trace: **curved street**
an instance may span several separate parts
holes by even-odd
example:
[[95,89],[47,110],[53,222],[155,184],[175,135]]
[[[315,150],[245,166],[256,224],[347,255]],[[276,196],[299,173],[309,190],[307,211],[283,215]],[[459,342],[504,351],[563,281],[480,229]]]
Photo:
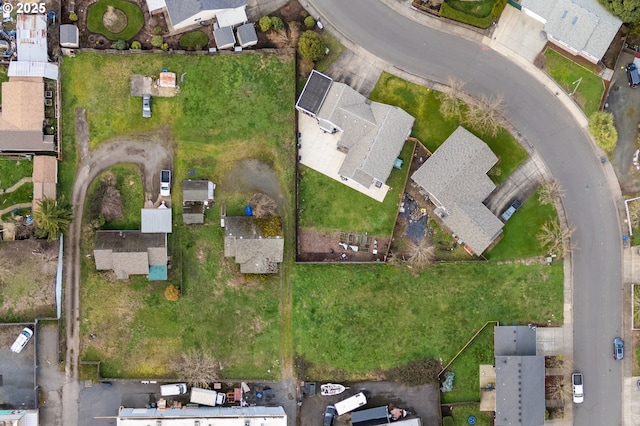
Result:
[[[586,401],[573,409],[574,425],[622,425],[622,363],[613,361],[611,339],[622,334],[622,252],[619,213],[616,204],[620,197],[619,187],[609,164],[601,165],[598,150],[593,147],[586,129],[584,116],[572,114],[560,100],[564,95],[561,90],[534,77],[539,70],[525,69],[480,42],[480,36],[474,41],[435,30],[426,25],[430,20],[426,18],[416,22],[388,7],[381,1],[359,0],[309,0],[325,22],[336,28],[347,43],[360,47],[397,68],[431,81],[445,83],[450,76],[465,83],[465,90],[476,97],[482,94],[503,94],[506,101],[507,118],[543,158],[547,166],[564,190],[564,208],[570,226],[576,228],[572,238],[575,249],[565,269],[568,279],[573,281],[573,297],[569,294],[565,302],[565,322],[573,323],[574,337],[574,368],[585,373]],[[400,2],[407,8],[410,2]]]

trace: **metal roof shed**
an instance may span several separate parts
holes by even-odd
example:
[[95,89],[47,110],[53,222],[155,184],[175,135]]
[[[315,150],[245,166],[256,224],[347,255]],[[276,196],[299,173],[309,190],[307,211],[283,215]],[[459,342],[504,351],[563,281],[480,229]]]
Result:
[[214,30],[214,38],[218,49],[228,49],[233,47],[235,43],[235,39],[232,27],[226,27],[218,28]]
[[253,46],[257,44],[258,40],[257,34],[253,23],[247,23],[240,26],[236,29],[238,42],[241,47],[245,48]]
[[60,26],[60,44],[62,47],[75,48],[79,48],[79,31],[76,25],[64,24]]
[[47,37],[47,19],[45,15],[18,14],[16,26],[17,36],[17,52],[19,61],[48,62]]

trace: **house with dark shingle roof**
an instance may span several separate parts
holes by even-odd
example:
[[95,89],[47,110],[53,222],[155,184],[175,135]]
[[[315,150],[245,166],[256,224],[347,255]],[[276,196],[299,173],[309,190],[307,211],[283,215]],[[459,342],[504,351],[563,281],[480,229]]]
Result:
[[352,180],[368,189],[373,185],[380,187],[386,182],[396,161],[413,126],[414,118],[401,108],[371,101],[346,84],[335,82],[326,75],[313,70],[296,104],[296,110],[316,118],[320,129],[328,133],[338,133],[340,137],[336,149],[347,154],[339,170],[342,180]]
[[498,162],[498,158],[484,142],[462,127],[458,127],[420,168],[411,176],[412,180],[426,191],[435,207],[434,212],[442,221],[442,223],[463,240],[469,250],[478,255],[482,254],[501,233],[504,224],[482,203],[496,187],[486,173]]
[[205,180],[184,180],[182,183],[183,205],[182,210],[183,224],[204,224],[204,215],[206,208],[214,203],[214,197],[215,183]]
[[549,40],[575,55],[579,55],[594,63],[598,63],[605,54],[615,37],[622,24],[621,20],[614,16],[596,0],[522,0],[521,4],[523,12],[544,24],[544,30]]
[[162,13],[165,15],[167,24],[171,33],[183,32],[195,26],[198,26],[200,22],[205,22],[213,20],[220,12],[231,9],[245,9],[247,4],[247,0],[147,0],[147,5],[151,15]]
[[278,272],[278,264],[283,261],[284,243],[281,221],[279,217],[260,218],[241,216],[237,217],[225,217],[224,257],[235,257],[235,262],[239,264],[241,273],[264,274]]
[[536,355],[536,327],[524,326],[496,326],[494,330],[495,380],[496,403],[495,412],[495,426],[542,426],[545,421],[545,364],[544,357]]

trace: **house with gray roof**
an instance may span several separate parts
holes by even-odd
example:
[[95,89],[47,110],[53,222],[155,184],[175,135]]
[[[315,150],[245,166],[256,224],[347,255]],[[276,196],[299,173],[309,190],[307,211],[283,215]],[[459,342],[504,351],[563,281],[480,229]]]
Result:
[[147,4],[150,14],[164,14],[167,24],[171,33],[179,33],[200,25],[201,22],[208,22],[213,20],[219,13],[232,9],[245,9],[247,4],[247,0],[147,0]]
[[496,326],[494,330],[495,378],[495,395],[496,399],[495,416],[495,426],[542,426],[545,422],[545,366],[544,357],[536,355],[536,328],[531,326]]
[[621,20],[614,16],[596,0],[522,0],[521,4],[523,12],[544,24],[544,30],[547,35],[547,39],[573,54],[582,56],[594,63],[598,63],[602,58],[611,44],[622,24]]
[[184,224],[203,224],[205,210],[214,203],[214,197],[215,183],[205,180],[184,180],[182,183],[183,205],[182,215]]
[[235,262],[239,264],[241,273],[262,274],[278,272],[278,264],[283,261],[284,243],[281,219],[277,217],[260,218],[243,216],[237,217],[225,217],[224,257],[235,257]]
[[414,118],[401,108],[371,101],[346,84],[335,82],[326,75],[313,70],[296,104],[296,110],[316,118],[321,130],[328,133],[338,133],[340,137],[336,149],[347,154],[339,170],[342,180],[352,180],[368,189],[373,185],[380,187],[386,182],[396,161],[413,126]]
[[412,180],[426,191],[435,207],[433,211],[441,220],[443,224],[464,241],[466,250],[478,255],[482,254],[501,233],[504,224],[482,203],[496,187],[487,175],[488,171],[498,162],[498,158],[484,142],[462,127],[458,127],[420,168],[411,176]]

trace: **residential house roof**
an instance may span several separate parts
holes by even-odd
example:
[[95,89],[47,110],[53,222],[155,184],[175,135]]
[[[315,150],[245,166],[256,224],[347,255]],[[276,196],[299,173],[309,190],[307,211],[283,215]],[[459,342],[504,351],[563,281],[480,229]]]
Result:
[[166,3],[165,0],[146,0],[147,6],[150,13],[152,13],[166,7]]
[[59,27],[60,33],[59,37],[60,41],[60,45],[63,47],[75,48],[79,47],[79,31],[77,25],[68,24],[64,24]]
[[224,10],[216,14],[216,20],[218,23],[219,27],[234,27],[240,24],[246,23],[248,19],[245,10],[246,4],[242,5],[242,6],[234,8]]
[[166,233],[142,233],[138,231],[107,231],[101,230],[96,232],[95,238],[94,255],[97,270],[113,270],[118,279],[127,279],[129,275],[139,274],[148,275],[150,265],[166,265],[167,260],[166,249]]
[[494,329],[494,350],[495,356],[536,356],[536,329],[529,326],[496,326]]
[[329,77],[313,69],[296,103],[296,108],[315,117],[319,112],[333,80]]
[[204,222],[205,204],[201,201],[192,201],[183,203],[183,207],[182,214],[184,224],[203,224]]
[[48,62],[47,37],[47,16],[38,14],[18,14],[16,20],[16,39],[17,43],[16,47],[18,60],[19,61]]
[[323,120],[332,124],[342,131],[338,145],[343,150],[347,151],[346,157],[339,171],[340,175],[354,180],[364,186],[369,187],[377,181],[383,183],[388,179],[396,159],[401,151],[414,123],[414,118],[399,107],[392,106],[370,101],[346,84],[333,82],[317,116],[319,120]]
[[159,208],[147,209],[145,208],[141,209],[141,233],[172,233],[172,213],[171,209],[162,206]]
[[186,20],[203,11],[211,11],[238,8],[247,4],[247,0],[165,0],[166,9],[170,20],[173,25],[175,25]]
[[225,49],[233,47],[235,43],[235,38],[232,27],[224,27],[218,28],[213,30],[215,42],[218,49]]
[[42,143],[42,132],[44,116],[44,83],[41,78],[12,78],[8,81],[2,83],[2,110],[0,114],[0,130],[37,130],[40,134],[40,143]]
[[46,78],[54,80],[57,80],[59,75],[59,70],[57,65],[53,63],[26,61],[13,61],[9,62],[8,77],[35,77]]
[[130,408],[120,407],[117,419],[117,426],[148,426],[151,420],[161,419],[163,425],[176,426],[193,425],[196,420],[204,425],[214,423],[218,426],[236,426],[248,423],[259,423],[263,426],[287,426],[287,415],[282,407],[266,407],[262,406],[244,407],[205,407],[191,408],[187,410],[166,410],[154,408]]
[[540,17],[545,21],[544,29],[550,37],[581,53],[598,60],[604,56],[621,25],[622,21],[613,15],[596,0],[521,0],[522,7],[531,11]]
[[183,180],[182,184],[183,202],[200,201],[200,202],[214,199],[214,193],[215,185],[213,182],[206,180]]
[[427,191],[436,207],[436,211],[445,225],[455,233],[479,256],[488,247],[502,231],[504,224],[482,203],[496,187],[486,174],[499,160],[484,142],[462,127],[458,127],[420,168],[411,176],[412,180]]
[[32,174],[33,190],[32,209],[35,210],[39,207],[39,202],[45,198],[56,199],[57,195],[56,187],[57,183],[57,169],[58,161],[54,156],[41,155],[33,156],[33,170]]
[[496,356],[495,360],[496,378],[496,403],[495,426],[542,426],[545,422],[545,365],[543,356]]
[[249,47],[257,44],[258,40],[257,34],[253,23],[248,23],[241,25],[236,29],[238,44],[243,47]]
[[235,257],[236,263],[240,264],[240,272],[245,273],[254,273],[258,274],[269,273],[277,273],[279,264],[283,261],[284,242],[281,225],[277,236],[266,236],[262,224],[273,218],[259,219],[252,217],[240,216],[238,217],[226,217],[225,222],[225,229],[224,252],[225,257]]

